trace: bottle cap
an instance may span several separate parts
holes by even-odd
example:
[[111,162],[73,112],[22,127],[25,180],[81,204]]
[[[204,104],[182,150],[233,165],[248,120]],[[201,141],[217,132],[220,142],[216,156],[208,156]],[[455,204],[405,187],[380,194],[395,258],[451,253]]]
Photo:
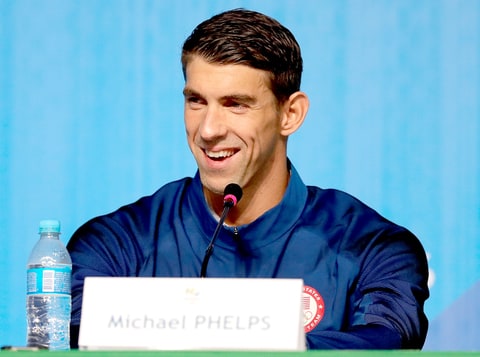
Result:
[[43,220],[41,221],[40,222],[39,229],[39,233],[51,232],[56,233],[60,233],[60,221],[56,220]]

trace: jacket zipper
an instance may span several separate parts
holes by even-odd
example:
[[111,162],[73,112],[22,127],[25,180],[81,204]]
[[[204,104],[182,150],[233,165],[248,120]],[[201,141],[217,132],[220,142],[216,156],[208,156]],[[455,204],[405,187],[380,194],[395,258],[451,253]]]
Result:
[[235,226],[233,229],[233,237],[234,241],[236,241],[240,240],[240,236],[238,230],[239,229]]

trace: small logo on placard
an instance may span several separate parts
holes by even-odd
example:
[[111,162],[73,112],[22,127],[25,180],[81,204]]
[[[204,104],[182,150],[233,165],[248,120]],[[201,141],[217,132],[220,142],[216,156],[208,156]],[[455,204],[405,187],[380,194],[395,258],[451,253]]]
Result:
[[319,323],[322,319],[324,315],[324,311],[325,307],[323,298],[318,292],[317,290],[309,286],[304,286],[303,291],[303,299],[304,321],[304,327],[305,333],[312,331]]
[[199,302],[200,298],[200,292],[197,288],[193,287],[189,287],[185,289],[185,293],[184,297],[185,301],[191,304],[196,304]]

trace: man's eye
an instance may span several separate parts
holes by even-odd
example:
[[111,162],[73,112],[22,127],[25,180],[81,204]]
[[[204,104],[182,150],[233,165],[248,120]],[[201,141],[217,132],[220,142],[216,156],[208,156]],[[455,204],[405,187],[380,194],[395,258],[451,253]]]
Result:
[[197,97],[196,97],[190,96],[192,97],[188,97],[186,98],[187,102],[189,102],[194,103],[199,102],[199,98]]
[[225,106],[229,108],[235,112],[243,112],[247,110],[249,106],[243,103],[234,101],[231,101],[226,103],[225,102]]
[[191,97],[186,97],[186,102],[191,106],[196,107],[200,106],[205,103],[204,102],[201,98],[193,96]]

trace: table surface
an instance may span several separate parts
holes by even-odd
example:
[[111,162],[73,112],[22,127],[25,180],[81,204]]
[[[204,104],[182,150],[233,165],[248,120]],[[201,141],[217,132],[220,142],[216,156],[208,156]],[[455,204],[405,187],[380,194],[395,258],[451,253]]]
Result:
[[[347,357],[381,356],[392,357],[412,357],[416,356],[429,357],[475,356],[480,356],[480,351],[424,351],[402,350],[390,350],[386,351],[370,350],[312,350],[304,352],[276,352],[254,351],[154,351],[92,351],[72,350],[70,351],[54,351],[54,357],[138,357],[142,356],[153,357],[178,357],[182,356],[191,357],[287,357]],[[8,351],[2,350],[2,355],[10,354],[14,355],[33,353],[30,351]],[[34,352],[37,354],[46,354],[51,352],[44,350]]]

